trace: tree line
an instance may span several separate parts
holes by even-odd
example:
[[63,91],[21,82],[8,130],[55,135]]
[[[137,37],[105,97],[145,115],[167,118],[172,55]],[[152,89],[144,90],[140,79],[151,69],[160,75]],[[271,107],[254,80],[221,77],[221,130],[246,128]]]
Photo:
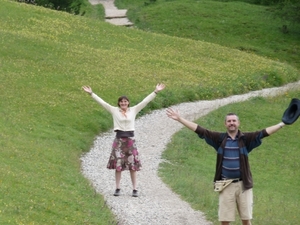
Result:
[[300,24],[300,1],[298,0],[244,0],[244,1],[252,4],[256,4],[268,6],[274,6],[275,11],[276,15],[277,15],[282,18],[291,22]]
[[38,6],[42,6],[46,8],[49,8],[54,10],[65,11],[72,14],[79,15],[81,12],[81,7],[85,4],[85,0],[16,0],[19,2],[23,2],[29,4],[33,4]]

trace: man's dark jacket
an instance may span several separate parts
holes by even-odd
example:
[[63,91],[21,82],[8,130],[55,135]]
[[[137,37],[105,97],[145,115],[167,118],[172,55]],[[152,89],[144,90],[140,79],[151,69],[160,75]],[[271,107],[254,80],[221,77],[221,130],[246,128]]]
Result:
[[[259,131],[253,132],[246,132],[244,133],[239,130],[238,133],[238,144],[240,152],[240,166],[241,176],[245,190],[253,188],[253,181],[249,163],[248,159],[248,155],[254,148],[258,147],[262,143],[261,139],[265,137],[269,136],[265,129]],[[226,132],[217,132],[208,130],[198,125],[197,129],[195,131],[201,139],[205,140],[207,144],[211,145],[217,152],[216,170],[214,180],[214,182],[221,179],[223,154],[225,145],[226,144],[226,140],[228,136]]]

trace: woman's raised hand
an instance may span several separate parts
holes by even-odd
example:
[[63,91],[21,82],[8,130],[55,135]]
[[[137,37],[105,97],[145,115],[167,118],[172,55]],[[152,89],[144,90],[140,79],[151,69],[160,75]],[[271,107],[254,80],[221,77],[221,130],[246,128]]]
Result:
[[89,86],[83,86],[82,89],[89,94],[92,94],[93,93],[91,87]]
[[161,83],[160,83],[156,85],[155,93],[156,91],[156,93],[164,89],[165,87],[165,85]]

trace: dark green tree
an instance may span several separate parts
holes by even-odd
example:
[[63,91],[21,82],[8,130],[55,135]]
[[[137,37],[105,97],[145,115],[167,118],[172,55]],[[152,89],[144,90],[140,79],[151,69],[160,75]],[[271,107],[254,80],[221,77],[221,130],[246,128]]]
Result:
[[298,0],[285,0],[277,5],[277,14],[282,18],[293,23],[300,24],[300,1]]
[[80,13],[80,9],[83,4],[84,4],[84,0],[18,0],[19,2],[23,2],[36,5],[41,6],[52,9],[69,12],[69,13],[76,14],[76,15]]

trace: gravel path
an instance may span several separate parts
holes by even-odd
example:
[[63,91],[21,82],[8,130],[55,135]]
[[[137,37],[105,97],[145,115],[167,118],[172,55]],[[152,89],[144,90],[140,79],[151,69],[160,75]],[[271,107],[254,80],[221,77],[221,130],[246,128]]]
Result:
[[[189,204],[184,201],[167,186],[157,175],[158,169],[161,159],[161,154],[170,140],[173,134],[181,129],[182,125],[172,120],[166,116],[166,109],[154,111],[136,120],[136,141],[142,161],[143,169],[137,173],[138,181],[138,188],[140,196],[136,198],[131,197],[132,188],[129,173],[128,171],[123,172],[121,181],[122,195],[118,197],[113,196],[115,186],[114,171],[106,169],[106,166],[111,149],[111,145],[114,138],[113,130],[101,134],[95,139],[94,144],[89,152],[82,156],[82,172],[85,177],[90,180],[97,193],[103,195],[108,205],[119,220],[119,225],[161,225],[202,225],[211,224],[202,212],[193,210]],[[274,96],[292,89],[296,89],[300,87],[300,81],[278,88],[272,88],[248,93],[210,101],[203,101],[184,103],[173,106],[174,109],[178,109],[182,116],[190,120],[194,120],[222,106],[235,102],[240,102],[256,96]]]
[[125,26],[129,27],[134,25],[133,24],[127,17],[127,9],[118,9],[114,4],[114,0],[89,0],[90,4],[95,5],[102,4],[105,10],[105,21],[114,25],[121,26]]

